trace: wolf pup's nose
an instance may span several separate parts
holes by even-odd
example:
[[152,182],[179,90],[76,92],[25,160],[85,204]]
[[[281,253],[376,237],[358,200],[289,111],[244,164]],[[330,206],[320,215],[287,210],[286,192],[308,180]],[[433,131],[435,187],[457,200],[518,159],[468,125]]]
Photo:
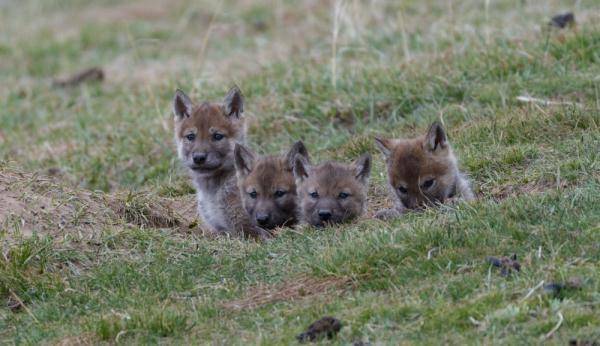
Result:
[[330,210],[319,210],[318,213],[319,217],[321,221],[327,221],[331,219],[332,215],[332,214]]
[[263,226],[268,223],[270,217],[269,214],[263,213],[258,213],[256,216],[256,220],[259,225]]
[[198,154],[194,154],[193,157],[193,161],[194,163],[200,165],[198,164],[203,164],[206,160],[207,155],[204,153],[200,153]]

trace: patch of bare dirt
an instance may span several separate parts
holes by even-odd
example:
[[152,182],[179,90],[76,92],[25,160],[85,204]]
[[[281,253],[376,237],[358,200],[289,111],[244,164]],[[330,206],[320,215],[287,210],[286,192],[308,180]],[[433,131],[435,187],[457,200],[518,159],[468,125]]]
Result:
[[126,2],[116,5],[96,7],[89,7],[80,17],[85,21],[110,22],[127,22],[135,20],[155,20],[162,19],[169,16],[174,8],[179,7],[179,1],[150,0],[152,1],[130,2]]
[[551,189],[563,189],[568,187],[570,185],[565,181],[563,181],[558,184],[553,181],[547,181],[543,181],[533,182],[521,185],[515,184],[504,185],[493,188],[489,193],[496,200],[500,201],[512,196],[538,194],[539,194]]
[[57,341],[54,345],[59,346],[73,346],[90,345],[94,345],[98,343],[97,339],[92,332],[88,333],[83,333],[79,335],[66,337]]
[[266,286],[260,285],[249,289],[246,297],[241,299],[227,302],[222,305],[224,308],[233,310],[250,309],[262,306],[266,304],[282,301],[290,301],[308,298],[312,296],[325,294],[329,291],[343,289],[351,285],[351,279],[347,277],[316,278],[307,276],[302,276],[293,280],[285,282],[279,285],[271,286]]

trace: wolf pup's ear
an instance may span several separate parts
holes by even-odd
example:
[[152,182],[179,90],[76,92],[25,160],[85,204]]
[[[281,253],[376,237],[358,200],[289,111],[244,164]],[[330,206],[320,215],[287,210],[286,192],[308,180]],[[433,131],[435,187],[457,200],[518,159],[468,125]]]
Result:
[[175,116],[180,118],[187,117],[191,116],[193,107],[193,104],[190,98],[181,90],[177,89],[174,96],[173,101],[173,112]]
[[304,156],[300,155],[296,155],[294,161],[293,171],[294,175],[297,180],[302,180],[306,179],[309,175],[311,169],[308,160]]
[[244,99],[243,95],[241,91],[237,86],[233,86],[229,91],[225,98],[224,103],[224,110],[226,115],[232,117],[240,118],[244,110]]
[[369,178],[371,169],[371,155],[368,153],[364,153],[361,157],[356,160],[353,164],[355,171],[355,175],[356,179],[363,183],[367,182]]
[[252,170],[254,165],[255,156],[249,149],[242,145],[236,142],[234,150],[234,163],[236,170],[240,176],[244,177],[248,175]]
[[303,156],[305,158],[307,162],[310,162],[309,155],[307,150],[302,141],[299,141],[295,142],[286,155],[286,162],[288,166],[289,170],[293,170],[295,160],[297,155]]
[[426,136],[425,143],[426,147],[429,151],[433,152],[439,149],[445,149],[448,145],[447,137],[444,129],[440,123],[436,121],[430,127]]
[[393,146],[392,141],[388,139],[377,137],[374,138],[377,147],[380,152],[384,155],[386,159],[390,157]]

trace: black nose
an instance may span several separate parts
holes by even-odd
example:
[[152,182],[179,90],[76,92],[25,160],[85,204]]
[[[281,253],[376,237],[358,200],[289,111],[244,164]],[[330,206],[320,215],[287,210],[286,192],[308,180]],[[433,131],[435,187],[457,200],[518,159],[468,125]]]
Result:
[[203,164],[206,160],[206,156],[208,156],[204,153],[200,153],[198,154],[194,154],[193,157],[193,162],[196,164]]
[[258,213],[256,216],[256,220],[259,225],[265,225],[269,221],[270,215],[265,213]]
[[319,217],[321,221],[327,221],[331,219],[332,215],[332,214],[330,210],[319,210],[318,213]]

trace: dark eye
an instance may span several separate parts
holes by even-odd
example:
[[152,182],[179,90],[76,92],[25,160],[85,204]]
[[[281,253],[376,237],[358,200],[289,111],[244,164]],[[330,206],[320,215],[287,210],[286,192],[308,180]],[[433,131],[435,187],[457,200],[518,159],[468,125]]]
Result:
[[257,198],[257,192],[255,191],[253,191],[249,193],[250,198],[255,199]]
[[434,183],[434,179],[430,179],[430,180],[425,181],[422,185],[423,188],[427,188],[431,187]]
[[342,192],[337,196],[341,199],[345,199],[350,196],[348,195],[350,194],[343,192]]
[[319,196],[318,192],[314,191],[316,192],[311,192],[310,195],[312,198],[317,199]]
[[187,135],[186,134],[186,139],[190,141],[194,141],[196,137],[196,135],[192,133]]
[[282,190],[277,190],[275,193],[275,197],[279,198],[284,196],[287,192]]
[[398,189],[400,192],[404,194],[408,192],[408,191],[405,187],[401,186],[399,186]]
[[222,140],[224,137],[225,136],[219,133],[214,133],[212,137],[213,137],[213,140],[218,141]]

